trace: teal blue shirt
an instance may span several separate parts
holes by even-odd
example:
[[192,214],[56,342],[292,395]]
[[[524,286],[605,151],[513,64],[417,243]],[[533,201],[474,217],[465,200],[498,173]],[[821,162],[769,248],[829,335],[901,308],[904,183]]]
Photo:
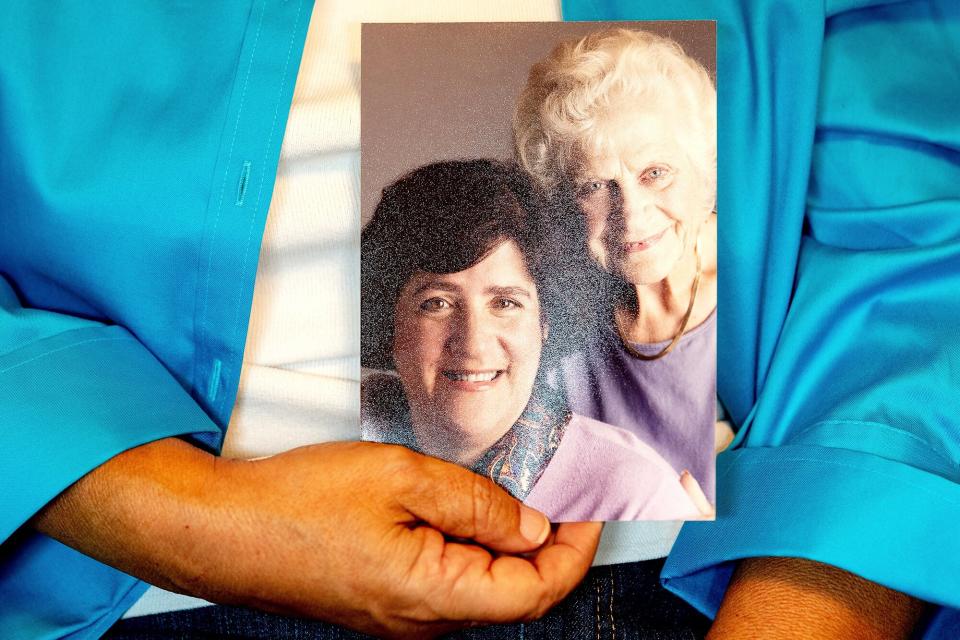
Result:
[[0,541],[0,638],[99,637],[143,591],[146,585],[22,526],[45,503],[93,468],[125,449],[159,438],[181,435],[212,451],[219,448],[236,393],[261,237],[273,187],[280,147],[311,10],[311,0],[172,1],[56,4],[17,0],[5,4],[0,27],[0,361]]
[[718,46],[719,394],[740,430],[731,450],[719,456],[717,472],[718,521],[685,525],[661,575],[666,586],[712,617],[718,609],[736,559],[758,556],[795,556],[833,564],[879,583],[945,607],[929,627],[927,637],[960,637],[960,432],[960,2],[945,0],[898,2],[874,0],[675,0],[667,3],[626,0],[564,0],[565,19],[716,19]]
[[[949,607],[960,607],[958,451],[960,360],[955,318],[960,317],[960,167],[958,5],[952,2],[856,3],[690,0],[661,3],[568,1],[566,18],[711,18],[718,19],[720,120],[720,394],[741,429],[734,449],[718,460],[718,522],[686,525],[664,572],[665,583],[708,614],[715,613],[736,558],[770,555],[801,556],[835,564],[883,584]],[[0,23],[0,385],[0,637],[97,637],[141,594],[143,584],[29,530],[22,525],[61,490],[106,459],[139,443],[179,434],[215,451],[235,397],[259,245],[310,8],[308,0],[122,3],[100,10],[89,3],[60,6],[17,0]],[[951,637],[949,617],[941,614],[927,635]]]

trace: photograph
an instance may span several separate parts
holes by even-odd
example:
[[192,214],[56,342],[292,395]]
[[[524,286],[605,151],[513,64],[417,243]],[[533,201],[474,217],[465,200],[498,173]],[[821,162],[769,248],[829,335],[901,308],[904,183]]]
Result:
[[554,521],[712,519],[715,497],[717,268],[715,26],[711,21],[598,23],[364,24],[361,41],[361,366],[361,427],[363,439],[400,445],[464,466],[490,479]]
[[3,1],[0,60],[0,639],[470,640],[641,639],[957,640],[960,636],[960,295],[960,5],[954,0],[675,0],[660,3],[623,0],[286,0]]

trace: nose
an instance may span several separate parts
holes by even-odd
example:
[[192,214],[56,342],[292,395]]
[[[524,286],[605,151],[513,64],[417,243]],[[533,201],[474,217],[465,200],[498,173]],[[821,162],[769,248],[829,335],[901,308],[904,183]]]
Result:
[[650,209],[654,204],[653,195],[633,180],[627,179],[618,182],[618,195],[615,212],[617,221],[627,235],[632,231],[644,231],[645,223],[649,217]]
[[465,309],[457,313],[452,324],[446,345],[450,354],[459,360],[466,361],[481,361],[495,340],[493,329],[493,321],[484,314],[482,310],[476,309]]

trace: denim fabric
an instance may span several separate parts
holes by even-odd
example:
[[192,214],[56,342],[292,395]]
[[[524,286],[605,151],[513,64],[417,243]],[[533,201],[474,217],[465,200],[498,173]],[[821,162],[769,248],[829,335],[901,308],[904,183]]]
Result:
[[[542,619],[531,623],[493,626],[464,630],[447,637],[468,640],[563,640],[692,640],[703,637],[710,621],[684,602],[661,587],[658,579],[664,560],[651,560],[646,562],[594,567],[576,590]],[[263,613],[245,608],[214,606],[121,620],[104,637],[110,640],[228,638],[309,640],[355,640],[369,637],[334,625]]]

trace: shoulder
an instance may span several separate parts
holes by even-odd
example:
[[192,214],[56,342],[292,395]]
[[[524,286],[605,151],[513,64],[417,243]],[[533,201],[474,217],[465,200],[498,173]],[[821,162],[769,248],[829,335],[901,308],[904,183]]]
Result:
[[405,431],[400,425],[406,425],[407,407],[405,397],[400,379],[396,375],[380,372],[373,372],[362,377],[360,405],[361,439],[366,441],[398,443],[399,433]]
[[394,374],[382,371],[370,370],[366,370],[361,377],[361,407],[370,403],[375,403],[381,400],[384,396],[402,394],[402,385],[398,376]]

